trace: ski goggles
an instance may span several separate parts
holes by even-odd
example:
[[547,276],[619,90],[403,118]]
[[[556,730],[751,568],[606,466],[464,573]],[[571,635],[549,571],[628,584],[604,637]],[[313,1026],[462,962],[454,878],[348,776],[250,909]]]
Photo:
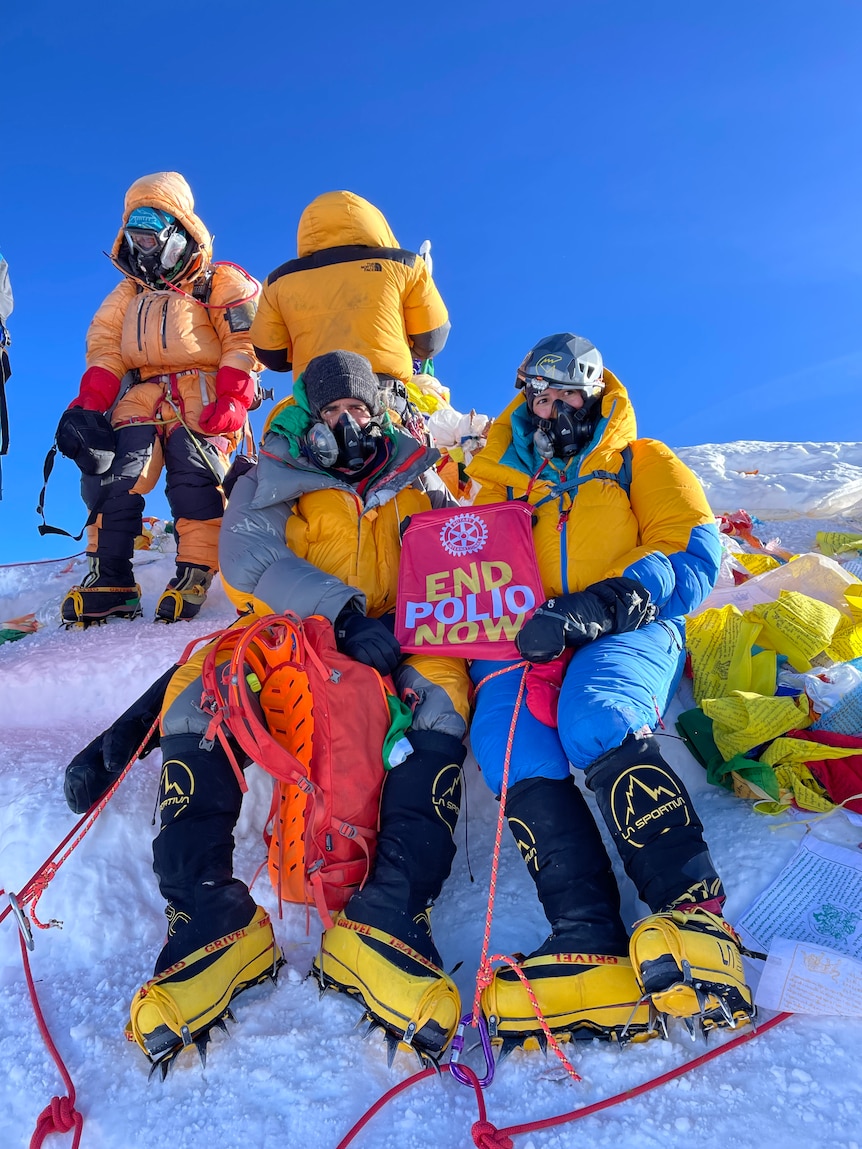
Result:
[[151,229],[128,227],[124,229],[124,235],[130,247],[144,255],[150,254],[159,249],[166,240],[170,229],[170,225],[157,232]]

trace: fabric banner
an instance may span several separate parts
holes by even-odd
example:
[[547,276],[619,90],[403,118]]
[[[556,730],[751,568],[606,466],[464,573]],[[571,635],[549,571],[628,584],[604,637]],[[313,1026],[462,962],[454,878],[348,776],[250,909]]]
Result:
[[426,511],[412,517],[403,537],[396,612],[396,638],[406,652],[472,658],[519,659],[514,639],[527,617],[545,600],[532,538],[532,508],[524,502],[512,501],[471,508]]

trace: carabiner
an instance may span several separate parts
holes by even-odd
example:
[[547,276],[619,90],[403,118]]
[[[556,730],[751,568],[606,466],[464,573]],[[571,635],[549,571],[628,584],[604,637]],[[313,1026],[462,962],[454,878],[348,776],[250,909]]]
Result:
[[[466,1025],[472,1021],[472,1013],[464,1014],[460,1021],[455,1035],[452,1040],[449,1063],[449,1071],[454,1078],[463,1085],[472,1086],[472,1082],[460,1068],[458,1064],[464,1049]],[[485,1076],[479,1079],[478,1083],[481,1088],[486,1088],[492,1083],[495,1071],[495,1065],[492,1047],[485,1019],[480,1015],[477,1026],[485,1060]]]
[[26,946],[29,951],[33,951],[35,947],[32,931],[24,909],[13,892],[8,894],[10,906],[15,917]]

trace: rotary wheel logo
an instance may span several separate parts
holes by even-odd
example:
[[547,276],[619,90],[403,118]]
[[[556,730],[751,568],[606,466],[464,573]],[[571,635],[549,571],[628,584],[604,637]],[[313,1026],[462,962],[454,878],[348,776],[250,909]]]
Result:
[[488,530],[486,523],[478,515],[471,513],[462,513],[454,516],[447,521],[440,533],[440,540],[444,550],[451,555],[460,556],[477,552],[483,549],[487,542]]

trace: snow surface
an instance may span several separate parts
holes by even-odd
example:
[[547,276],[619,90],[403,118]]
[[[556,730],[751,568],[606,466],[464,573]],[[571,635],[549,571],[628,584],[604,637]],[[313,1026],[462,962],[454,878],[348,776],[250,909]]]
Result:
[[[400,1052],[389,1069],[380,1035],[361,1040],[356,1003],[332,992],[319,999],[316,983],[306,977],[320,932],[315,914],[306,935],[304,909],[286,905],[281,921],[265,873],[254,886],[255,897],[271,912],[286,962],[278,981],[253,988],[237,1001],[230,1039],[216,1034],[204,1069],[193,1051],[181,1057],[165,1082],[149,1078],[147,1061],[122,1035],[132,994],[149,975],[164,932],[163,906],[150,865],[160,755],[158,751],[134,767],[94,826],[57,872],[35,909],[40,920],[61,919],[63,929],[36,930],[31,965],[46,1023],[76,1087],[85,1149],[164,1145],[272,1146],[334,1149],[375,1100],[418,1068],[411,1054]],[[33,610],[46,625],[36,634],[0,647],[3,744],[0,753],[0,887],[19,892],[77,822],[62,798],[63,769],[71,757],[116,716],[196,638],[230,621],[234,614],[217,584],[196,622],[164,628],[145,619],[68,633],[53,625],[63,593],[84,572],[81,560],[0,567],[0,620]],[[578,1123],[514,1136],[515,1149],[554,1149],[574,1145],[677,1149],[786,1145],[855,1149],[862,1145],[862,1019],[794,1016],[775,1029],[676,1080]],[[798,553],[812,548],[816,530],[862,530],[862,444],[735,443],[687,448],[680,452],[703,480],[716,513],[744,508],[761,519],[755,533]],[[583,1081],[573,1084],[552,1055],[517,1051],[501,1067],[486,1094],[489,1118],[499,1129],[561,1114],[608,1097],[689,1062],[706,1051],[679,1026],[668,1039],[619,1049],[593,1041],[569,1050]],[[728,892],[727,915],[733,921],[780,871],[806,832],[849,846],[862,846],[862,829],[839,812],[813,824],[755,814],[750,804],[706,783],[705,774],[674,735],[673,714],[691,704],[685,686],[666,719],[663,748],[691,791]],[[65,1090],[36,1025],[25,981],[15,921],[10,913],[0,925],[0,1146],[26,1146],[42,1109]],[[454,871],[433,914],[436,941],[460,988],[466,1013],[472,1002],[485,918],[496,805],[470,758]],[[390,1102],[351,1143],[378,1149],[463,1149],[478,1115],[473,1093],[446,1075],[419,1083]],[[546,924],[514,844],[505,833],[490,952],[529,951],[546,935]],[[236,874],[250,882],[264,856],[260,832],[269,804],[269,779],[255,767],[237,831]],[[137,562],[148,616],[172,569],[171,556],[143,552]],[[631,922],[645,912],[619,867],[624,916]],[[50,1137],[45,1145],[70,1145],[70,1133]],[[465,1061],[482,1071],[476,1050]]]

